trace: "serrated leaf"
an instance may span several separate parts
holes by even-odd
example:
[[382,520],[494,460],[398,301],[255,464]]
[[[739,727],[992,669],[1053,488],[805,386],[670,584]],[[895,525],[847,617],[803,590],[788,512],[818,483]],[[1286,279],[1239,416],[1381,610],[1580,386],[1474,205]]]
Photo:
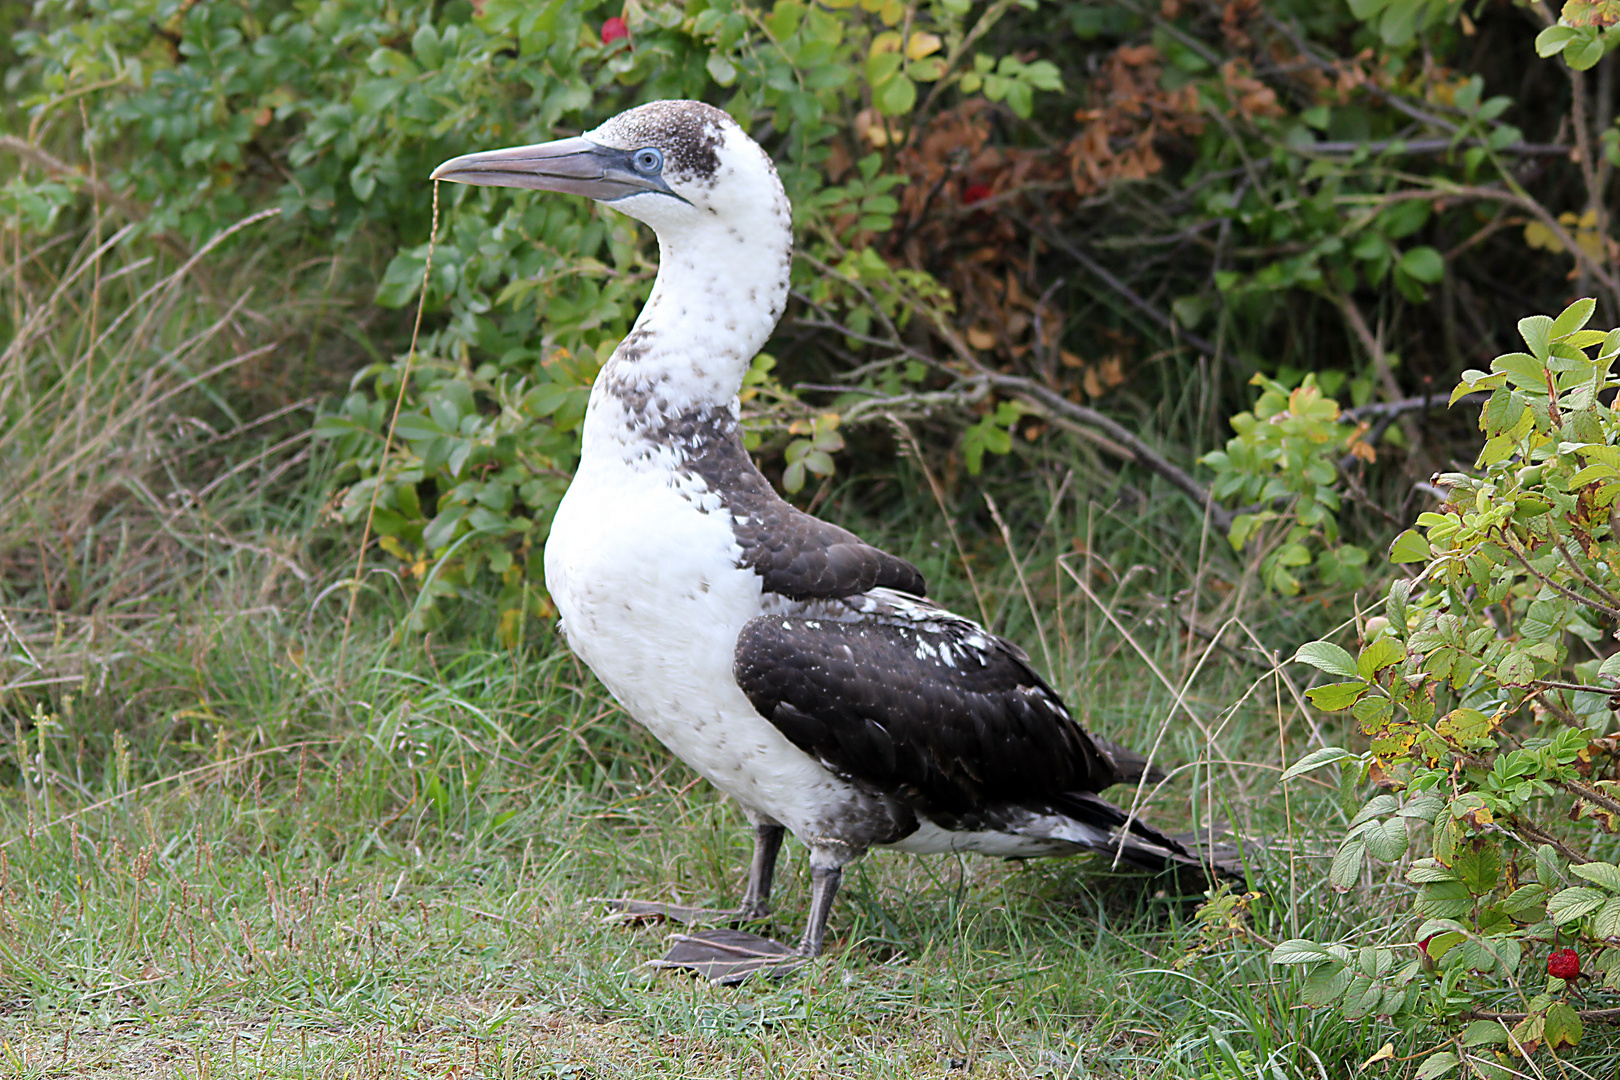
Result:
[[1554,1003],[1548,1007],[1545,1016],[1544,1038],[1548,1047],[1554,1050],[1565,1047],[1572,1047],[1578,1044],[1583,1034],[1583,1024],[1574,1008],[1566,1002],[1559,1001]]
[[1341,997],[1352,979],[1352,973],[1342,964],[1336,962],[1323,965],[1315,969],[1306,977],[1301,993],[1301,1001],[1309,1007],[1318,1008],[1329,1005]]
[[1359,680],[1318,685],[1306,691],[1306,695],[1316,707],[1327,712],[1335,712],[1350,708],[1369,688],[1369,684]]
[[1436,882],[1457,880],[1457,874],[1450,868],[1432,858],[1418,859],[1407,869],[1406,879],[1413,884],[1422,884]]
[[1405,819],[1396,817],[1380,823],[1363,834],[1369,854],[1374,858],[1384,862],[1395,862],[1405,854],[1409,841]]
[[1382,793],[1375,796],[1366,803],[1350,822],[1350,828],[1354,828],[1364,823],[1389,814],[1395,811],[1399,804],[1395,796],[1387,793]]
[[1398,535],[1391,545],[1388,556],[1391,563],[1400,564],[1426,562],[1432,557],[1432,550],[1428,541],[1422,534],[1413,529],[1408,529]]
[[1596,913],[1593,920],[1593,933],[1600,938],[1609,938],[1620,936],[1620,896],[1608,900]]
[[1532,657],[1524,650],[1516,650],[1511,653],[1497,666],[1497,679],[1507,686],[1527,686],[1534,681],[1534,665]]
[[1473,908],[1474,899],[1465,885],[1459,881],[1430,883],[1421,886],[1413,905],[1414,912],[1425,917],[1456,919],[1466,917]]
[[[1535,358],[1540,361],[1545,361],[1550,351],[1550,342],[1553,320],[1546,315],[1534,315],[1519,320],[1518,327],[1521,336]],[[1493,370],[1497,366],[1493,362]]]
[[1355,885],[1359,878],[1367,847],[1366,841],[1360,836],[1348,837],[1341,845],[1332,862],[1329,876],[1330,884],[1336,888],[1346,890]]
[[1609,898],[1607,894],[1599,890],[1575,885],[1561,890],[1552,897],[1548,904],[1548,917],[1556,925],[1563,925],[1574,921],[1599,909]]
[[1549,330],[1550,337],[1554,340],[1561,339],[1580,330],[1590,321],[1596,306],[1595,298],[1581,298],[1571,303],[1553,321]]
[[1274,965],[1295,965],[1328,960],[1333,958],[1326,948],[1312,941],[1304,939],[1288,939],[1277,945],[1270,955],[1269,962]]
[[1294,661],[1305,663],[1324,671],[1343,676],[1348,679],[1359,679],[1359,674],[1354,660],[1346,650],[1339,646],[1325,641],[1316,641],[1300,646],[1293,658]]
[[1435,724],[1435,731],[1443,737],[1464,744],[1482,739],[1489,735],[1493,727],[1492,718],[1476,709],[1468,708],[1459,708],[1453,710]]
[[1497,1020],[1477,1020],[1470,1023],[1464,1030],[1462,1037],[1462,1046],[1469,1047],[1488,1045],[1504,1045],[1509,1043],[1509,1031]]
[[1415,1080],[1434,1080],[1453,1071],[1459,1063],[1459,1058],[1457,1054],[1450,1051],[1443,1051],[1427,1057],[1414,1074]]
[[1343,748],[1330,746],[1318,749],[1297,762],[1284,773],[1281,779],[1285,781],[1322,767],[1355,756]]
[[1378,672],[1405,659],[1406,647],[1395,637],[1384,636],[1379,638],[1363,649],[1357,660],[1357,670],[1361,678],[1369,680]]
[[1571,873],[1604,888],[1613,893],[1620,893],[1620,867],[1612,863],[1594,861],[1582,864],[1572,864],[1570,868]]
[[1493,890],[1500,876],[1501,856],[1499,845],[1492,839],[1488,837],[1477,840],[1458,852],[1453,862],[1456,875],[1475,896],[1483,895]]

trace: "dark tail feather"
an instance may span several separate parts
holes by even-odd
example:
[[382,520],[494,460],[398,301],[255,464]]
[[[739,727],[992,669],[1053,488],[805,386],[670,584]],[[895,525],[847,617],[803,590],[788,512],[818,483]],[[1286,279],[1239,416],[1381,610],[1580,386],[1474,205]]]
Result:
[[1191,833],[1172,836],[1128,815],[1121,809],[1091,793],[1072,793],[1064,796],[1057,809],[1085,823],[1126,830],[1125,835],[1114,839],[1106,850],[1116,853],[1120,861],[1154,872],[1199,873],[1202,877],[1242,881],[1243,873],[1241,844],[1227,837],[1225,829],[1208,829],[1199,834]]
[[1136,785],[1145,778],[1148,783],[1155,784],[1164,779],[1166,775],[1156,766],[1150,767],[1146,757],[1138,752],[1092,733],[1091,739],[1112,763],[1116,776],[1114,783]]

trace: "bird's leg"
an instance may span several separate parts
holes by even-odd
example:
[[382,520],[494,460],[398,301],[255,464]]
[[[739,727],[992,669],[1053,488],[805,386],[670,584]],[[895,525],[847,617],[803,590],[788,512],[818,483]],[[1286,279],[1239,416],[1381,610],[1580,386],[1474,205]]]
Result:
[[801,956],[816,957],[822,953],[827,924],[835,897],[841,881],[841,867],[812,867],[812,894],[806,929],[797,951]]
[[628,920],[662,918],[688,924],[701,923],[745,922],[761,919],[770,913],[768,902],[774,878],[774,870],[785,832],[784,827],[773,822],[755,822],[754,827],[754,848],[746,891],[737,909],[715,909],[629,899],[608,899],[603,901],[614,914]]
[[[812,895],[806,932],[795,950],[777,941],[735,929],[718,929],[674,936],[671,951],[661,960],[652,962],[653,966],[681,968],[693,971],[721,984],[734,984],[761,973],[776,977],[785,977],[822,952],[829,916],[841,879],[841,868],[835,867],[812,867]],[[762,828],[755,862],[765,863],[762,888],[769,890],[769,866],[774,855],[768,846],[769,840]]]
[[773,884],[775,866],[785,832],[784,826],[773,823],[754,823],[755,842],[747,886],[738,914],[745,920],[761,919],[770,913],[769,899]]

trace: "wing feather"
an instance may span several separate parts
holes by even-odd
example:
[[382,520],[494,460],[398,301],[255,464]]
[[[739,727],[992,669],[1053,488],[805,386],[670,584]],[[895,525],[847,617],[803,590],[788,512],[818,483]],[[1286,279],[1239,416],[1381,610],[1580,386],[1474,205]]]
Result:
[[850,601],[846,616],[816,617],[817,612],[766,615],[749,622],[739,637],[734,663],[735,678],[756,709],[798,746],[853,782],[913,801],[922,812],[949,817],[970,815],[992,805],[1052,805],[1066,795],[1098,791],[1120,780],[1119,770],[1013,645],[942,609],[903,597],[890,597],[886,604]]

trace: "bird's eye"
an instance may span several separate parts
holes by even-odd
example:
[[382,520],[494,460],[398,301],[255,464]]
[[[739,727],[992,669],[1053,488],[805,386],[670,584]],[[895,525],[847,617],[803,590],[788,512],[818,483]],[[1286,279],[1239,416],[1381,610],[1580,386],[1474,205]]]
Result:
[[633,165],[636,169],[644,174],[651,175],[658,173],[662,166],[662,154],[655,148],[644,148],[635,152],[632,158]]

